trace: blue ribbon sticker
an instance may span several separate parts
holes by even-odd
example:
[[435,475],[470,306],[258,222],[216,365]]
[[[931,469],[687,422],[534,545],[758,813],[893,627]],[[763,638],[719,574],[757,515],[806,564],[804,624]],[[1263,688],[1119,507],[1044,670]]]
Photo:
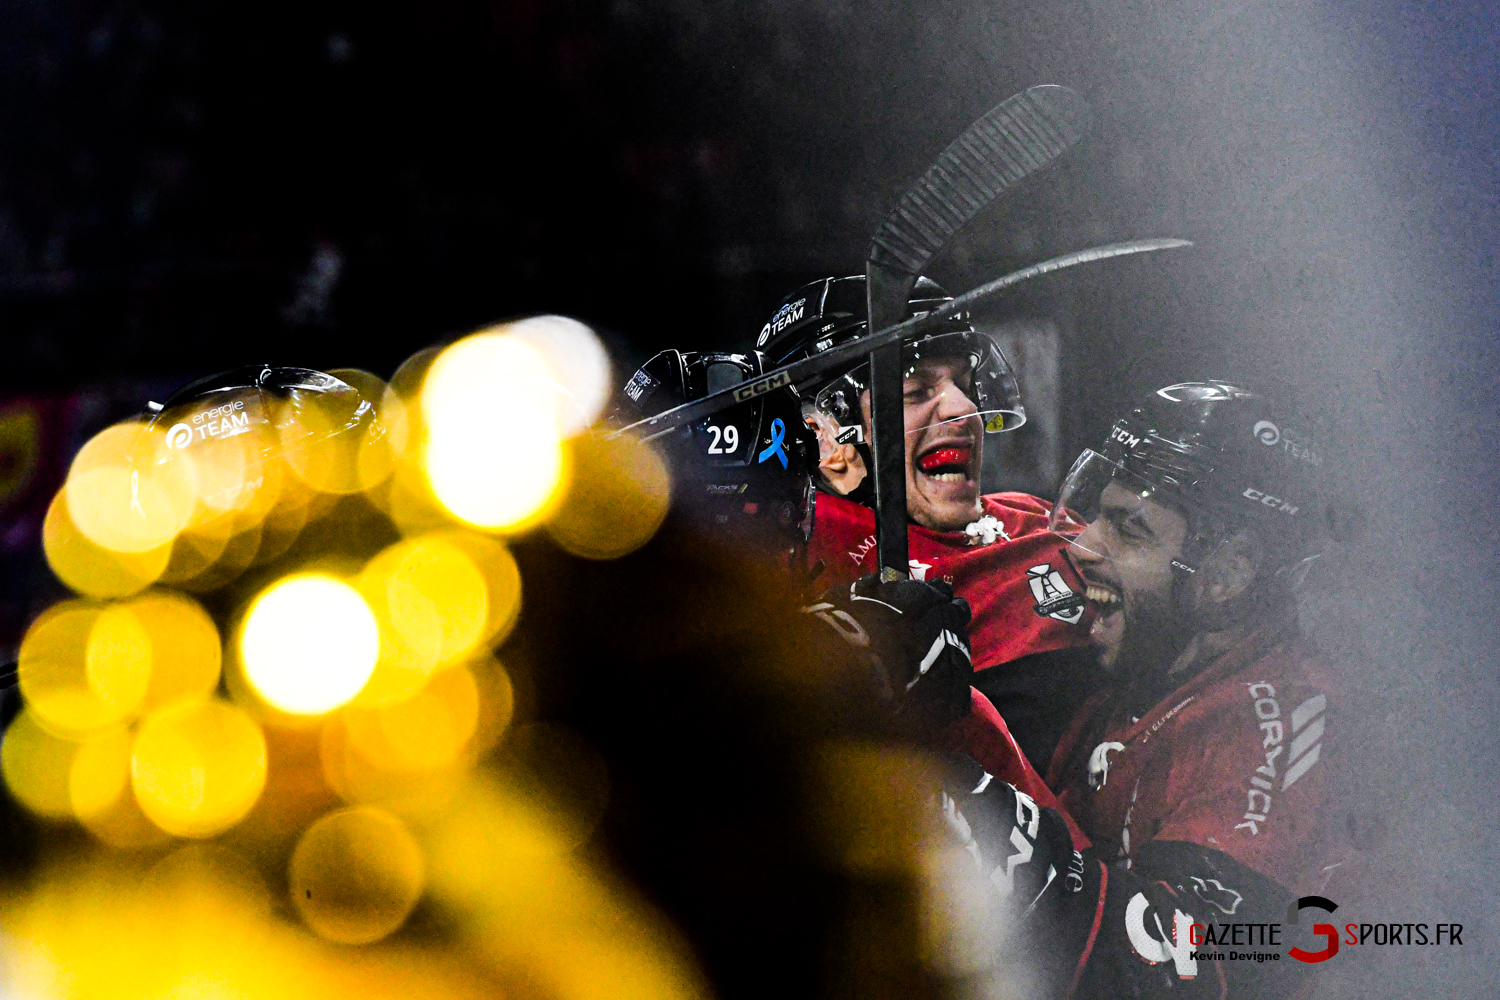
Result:
[[785,425],[782,419],[776,417],[771,425],[772,439],[768,447],[760,452],[758,458],[758,464],[763,463],[773,456],[779,459],[784,470],[788,467],[788,460],[786,450],[784,446],[785,430]]

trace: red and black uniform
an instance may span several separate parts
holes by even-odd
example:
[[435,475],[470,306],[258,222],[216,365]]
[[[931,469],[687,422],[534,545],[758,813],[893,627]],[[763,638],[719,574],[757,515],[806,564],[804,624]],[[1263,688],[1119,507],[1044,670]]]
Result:
[[[909,552],[912,576],[918,580],[945,581],[970,605],[973,616],[968,632],[975,671],[973,683],[999,711],[1026,756],[1041,770],[1046,764],[1065,725],[1099,680],[1088,645],[1084,600],[1067,581],[1070,575],[1061,553],[1067,542],[1048,530],[1049,504],[1035,497],[1017,493],[999,493],[982,497],[983,512],[969,530],[937,531],[917,525],[909,527]],[[819,493],[808,559],[826,564],[819,585],[843,585],[878,570],[874,517],[871,509],[837,496]]]
[[[1292,619],[1262,628],[1137,716],[1126,707],[1124,691],[1106,689],[1089,700],[1059,744],[1046,777],[1062,806],[1093,845],[1082,852],[1082,886],[1071,892],[1053,890],[1029,921],[1030,957],[1051,980],[1049,997],[1288,997],[1307,987],[1317,967],[1289,957],[1293,943],[1315,952],[1324,945],[1285,926],[1287,906],[1300,895],[1325,894],[1331,873],[1353,858],[1334,793],[1334,761],[1339,755],[1338,710],[1319,665],[1301,649]],[[960,805],[968,814],[1007,817],[1015,810],[1010,799],[984,804],[972,799]],[[1214,960],[1202,956],[1212,951],[1279,952],[1278,960]],[[1283,924],[1277,944],[1254,939],[1257,932],[1241,926]],[[1202,940],[1211,924],[1216,936],[1239,935],[1222,948]],[[996,859],[1007,856],[1007,827],[989,849]],[[996,782],[1001,797],[1015,793]]]
[[1061,740],[1048,771],[1048,783],[1106,860],[1130,867],[1139,848],[1153,841],[1185,842],[1213,848],[1303,896],[1321,890],[1328,876],[1326,866],[1339,862],[1324,822],[1329,791],[1329,741],[1337,735],[1330,722],[1329,688],[1319,665],[1299,648],[1294,625],[1258,631],[1136,718],[1107,690],[1092,697]]

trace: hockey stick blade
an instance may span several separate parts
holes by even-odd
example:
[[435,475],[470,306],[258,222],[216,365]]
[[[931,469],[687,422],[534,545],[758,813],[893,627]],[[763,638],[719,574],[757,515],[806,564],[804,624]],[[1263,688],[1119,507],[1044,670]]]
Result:
[[944,150],[922,176],[902,194],[873,237],[869,260],[887,269],[917,276],[934,257],[947,246],[954,234],[1002,194],[1061,155],[1084,136],[1093,117],[1089,106],[1077,92],[1061,85],[1041,85],[1012,96],[985,114]]
[[799,387],[830,369],[865,355],[879,348],[915,336],[1027,280],[1081,264],[1154,251],[1193,246],[1193,242],[1173,237],[1122,242],[1073,252],[1029,266],[972,289],[938,309],[772,371],[759,378],[677,406],[619,429],[612,436],[634,434],[647,441],[770,391],[787,386]]

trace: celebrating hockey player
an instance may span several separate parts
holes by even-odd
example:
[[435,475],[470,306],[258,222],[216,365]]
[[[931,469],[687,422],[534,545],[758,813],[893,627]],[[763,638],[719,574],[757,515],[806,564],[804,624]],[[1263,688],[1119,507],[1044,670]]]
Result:
[[[1111,680],[1074,718],[1052,758],[1046,780],[1093,846],[1077,854],[1067,845],[1063,817],[960,758],[946,798],[949,823],[1022,931],[1019,958],[1041,973],[1045,996],[1291,996],[1323,944],[1288,954],[1296,928],[1284,925],[1299,896],[1328,893],[1327,880],[1351,855],[1333,792],[1340,733],[1336,706],[1319,665],[1300,642],[1293,592],[1331,537],[1343,534],[1325,485],[1324,458],[1305,421],[1240,388],[1218,381],[1163,387],[1114,424],[1102,452],[1087,451],[1074,463],[1051,520],[1070,539],[1069,552],[1095,614],[1089,631]],[[1266,960],[1231,960],[1230,942],[1266,954]],[[1247,940],[1247,926],[1280,927],[1275,940]]]
[[[1015,373],[994,343],[960,316],[904,345],[905,462],[911,572],[916,580],[947,583],[972,609],[973,683],[998,709],[1033,765],[1043,770],[1066,721],[1092,689],[1095,677],[1084,623],[1084,597],[1068,584],[1062,552],[1066,543],[1047,531],[1050,504],[1020,493],[980,494],[986,436],[1019,428],[1026,420]],[[825,565],[819,583],[846,584],[876,571],[875,530],[868,456],[869,422],[868,363],[856,363],[834,372],[803,394],[803,415],[818,436],[821,475],[809,558]],[[854,276],[816,281],[788,295],[761,331],[757,346],[775,366],[826,351],[866,332],[865,278]],[[911,313],[918,316],[950,300],[936,282],[919,278],[908,302]]]

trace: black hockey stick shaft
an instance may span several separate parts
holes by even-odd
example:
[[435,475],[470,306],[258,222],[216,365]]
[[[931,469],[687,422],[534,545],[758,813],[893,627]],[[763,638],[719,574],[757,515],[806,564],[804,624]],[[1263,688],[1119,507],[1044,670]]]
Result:
[[974,288],[936,310],[864,336],[824,352],[776,369],[749,383],[733,386],[643,419],[618,430],[615,435],[636,434],[642,440],[650,440],[762,394],[786,386],[798,387],[851,360],[869,354],[875,349],[919,335],[1026,280],[1081,264],[1167,249],[1193,246],[1192,242],[1174,237],[1123,242],[1077,251],[1035,264]]
[[[867,262],[868,330],[880,330],[906,317],[908,296],[918,275],[964,225],[1026,177],[1055,160],[1083,137],[1089,124],[1090,108],[1076,92],[1062,86],[1037,86],[1009,98],[972,123],[902,195],[873,238]],[[909,573],[907,522],[905,442],[900,345],[881,347],[870,354],[871,396],[871,438],[876,505],[877,552],[882,578],[895,578]]]
[[[909,574],[902,350],[900,341],[874,349],[870,355],[870,401],[871,453],[875,490],[875,516],[878,562],[882,579],[892,579]],[[879,330],[900,322],[906,316],[908,296],[917,276],[901,273],[870,260],[866,270],[867,281],[868,329]]]

